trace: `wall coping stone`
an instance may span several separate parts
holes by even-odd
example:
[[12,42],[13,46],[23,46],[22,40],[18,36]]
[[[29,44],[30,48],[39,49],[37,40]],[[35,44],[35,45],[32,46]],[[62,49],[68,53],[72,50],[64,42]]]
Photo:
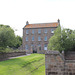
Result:
[[54,51],[52,50],[48,51],[48,49],[45,53],[45,54],[54,55],[52,54],[57,55],[61,53],[58,51]]
[[65,60],[66,63],[75,63],[75,60]]

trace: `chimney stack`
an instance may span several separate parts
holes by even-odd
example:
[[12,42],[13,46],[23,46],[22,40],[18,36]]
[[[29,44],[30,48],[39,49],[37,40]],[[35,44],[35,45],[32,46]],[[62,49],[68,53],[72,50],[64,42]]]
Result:
[[59,23],[60,26],[60,20],[58,18],[57,22]]
[[30,23],[27,21],[26,24],[27,25]]

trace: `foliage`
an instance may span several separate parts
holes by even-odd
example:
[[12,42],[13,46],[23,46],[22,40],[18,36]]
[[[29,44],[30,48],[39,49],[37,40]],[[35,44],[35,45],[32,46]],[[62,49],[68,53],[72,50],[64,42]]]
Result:
[[16,52],[22,52],[26,50],[21,50],[15,49],[15,50],[12,48],[5,48],[4,50],[0,50],[1,53],[5,53]]
[[15,46],[13,47],[17,48],[21,46],[20,45],[22,44],[22,38],[20,36],[16,36],[15,41]]
[[61,52],[63,49],[64,51],[71,50],[75,50],[75,29],[74,31],[69,29],[61,29],[60,25],[55,31],[53,36],[49,39],[48,49],[51,50],[59,50]]
[[14,31],[10,26],[6,25],[0,25],[0,50],[5,50],[5,48],[9,47],[14,48],[18,48],[22,43],[22,38],[19,36],[15,36]]
[[7,49],[1,50],[0,51],[1,52],[3,53],[4,51],[4,53],[13,52],[13,49],[9,48],[5,48]]
[[7,47],[8,46],[10,46],[14,45],[15,40],[15,36],[13,28],[12,30],[10,26],[8,26],[0,25],[0,47],[3,49]]
[[0,75],[45,75],[45,58],[44,54],[30,54],[32,55],[21,57],[20,57],[8,60],[0,62]]

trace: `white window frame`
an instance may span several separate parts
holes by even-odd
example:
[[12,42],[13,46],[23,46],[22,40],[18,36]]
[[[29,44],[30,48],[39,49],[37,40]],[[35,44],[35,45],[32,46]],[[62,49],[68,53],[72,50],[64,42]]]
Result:
[[42,33],[41,32],[41,29],[38,29],[38,34]]
[[26,41],[28,41],[28,35],[26,38]]
[[25,50],[28,50],[28,45],[25,45]]
[[45,36],[44,39],[44,41],[47,41],[47,36]]
[[38,37],[38,41],[41,41],[41,37],[39,35]]
[[54,29],[51,29],[51,33],[54,33]]
[[29,34],[29,30],[26,30],[26,34]]
[[39,50],[41,50],[41,44],[38,45]]
[[44,33],[47,33],[47,29],[46,30],[45,28]]
[[34,41],[34,36],[32,36],[32,41]]
[[38,47],[41,47],[41,44],[38,44]]
[[34,34],[34,28],[32,31],[32,34]]
[[44,44],[44,50],[47,50],[47,46],[46,45],[48,44]]

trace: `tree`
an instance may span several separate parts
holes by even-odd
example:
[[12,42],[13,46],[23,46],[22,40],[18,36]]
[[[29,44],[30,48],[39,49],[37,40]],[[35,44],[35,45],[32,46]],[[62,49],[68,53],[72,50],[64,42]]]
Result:
[[22,44],[22,38],[20,36],[16,36],[15,41],[15,46],[13,47],[17,48],[21,46],[20,45]]
[[60,25],[55,31],[53,36],[49,39],[48,49],[51,50],[59,50],[61,52],[63,49],[65,51],[70,50],[74,50],[75,48],[75,29],[74,31],[69,29],[61,29]]
[[15,41],[15,36],[14,31],[10,26],[6,25],[0,25],[0,47],[4,49],[5,48],[8,46],[10,47],[10,46],[14,45]]

